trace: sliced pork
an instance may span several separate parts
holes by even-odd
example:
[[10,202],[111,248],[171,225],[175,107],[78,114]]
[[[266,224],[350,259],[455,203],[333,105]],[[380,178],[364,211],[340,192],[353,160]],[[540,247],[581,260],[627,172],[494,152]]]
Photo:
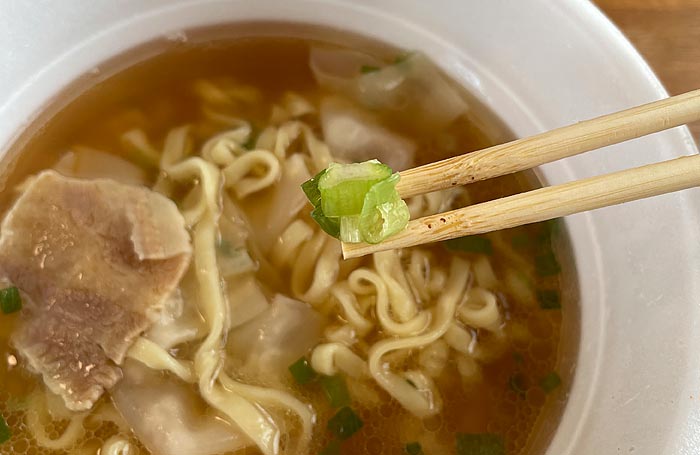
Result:
[[53,171],[45,171],[32,180],[3,220],[0,235],[0,272],[24,293],[25,299],[21,324],[14,336],[13,343],[30,368],[41,374],[48,387],[63,398],[70,410],[88,410],[105,390],[113,386],[121,377],[119,366],[135,338],[152,325],[169,295],[173,292],[189,263],[191,248],[184,222],[174,203],[149,189],[118,183],[108,179],[82,180],[65,177]]

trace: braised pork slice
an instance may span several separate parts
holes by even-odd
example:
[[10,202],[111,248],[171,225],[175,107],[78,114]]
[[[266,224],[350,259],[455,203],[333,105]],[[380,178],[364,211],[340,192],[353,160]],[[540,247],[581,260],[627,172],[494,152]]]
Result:
[[47,387],[63,398],[68,408],[74,410],[88,410],[105,390],[113,386],[121,377],[119,365],[136,337],[152,325],[169,295],[173,292],[186,269],[191,255],[190,241],[182,217],[172,201],[146,188],[121,184],[107,179],[81,180],[64,177],[54,171],[45,171],[34,178],[5,217],[0,228],[0,272],[24,293],[25,299],[20,325],[13,336],[13,343],[30,368],[42,375]]

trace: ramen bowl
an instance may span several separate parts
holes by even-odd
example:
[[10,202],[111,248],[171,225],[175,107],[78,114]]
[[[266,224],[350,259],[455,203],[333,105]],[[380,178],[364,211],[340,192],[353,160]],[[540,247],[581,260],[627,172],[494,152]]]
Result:
[[[523,137],[667,96],[657,78],[621,33],[591,4],[585,1],[550,2],[539,0],[516,2],[444,1],[430,2],[396,0],[364,1],[269,0],[260,2],[199,0],[106,1],[67,0],[62,2],[18,3],[5,8],[0,19],[0,38],[4,51],[0,57],[0,151],[22,142],[28,127],[38,125],[80,91],[69,89],[96,83],[115,69],[104,63],[132,49],[142,48],[141,59],[158,52],[159,46],[143,47],[146,43],[177,44],[198,38],[194,30],[210,28],[240,36],[259,34],[263,28],[254,24],[281,24],[277,27],[264,26],[265,34],[312,34],[313,27],[347,31],[398,47],[422,51],[501,119],[516,137]],[[561,349],[572,380],[561,418],[548,429],[545,452],[550,455],[602,453],[691,454],[700,452],[700,329],[700,307],[696,304],[700,275],[699,192],[690,190],[565,218],[579,290],[578,324],[566,328],[575,345]],[[686,128],[675,129],[546,165],[535,171],[542,181],[551,185],[698,152]],[[306,24],[312,27],[295,28],[283,24]]]

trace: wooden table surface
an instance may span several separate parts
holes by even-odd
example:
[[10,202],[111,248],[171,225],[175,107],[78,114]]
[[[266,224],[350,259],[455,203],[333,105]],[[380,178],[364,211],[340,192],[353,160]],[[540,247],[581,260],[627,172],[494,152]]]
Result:
[[[700,0],[593,0],[603,11],[625,34],[645,58],[671,95],[700,88]],[[700,143],[700,121],[690,125],[695,141]]]

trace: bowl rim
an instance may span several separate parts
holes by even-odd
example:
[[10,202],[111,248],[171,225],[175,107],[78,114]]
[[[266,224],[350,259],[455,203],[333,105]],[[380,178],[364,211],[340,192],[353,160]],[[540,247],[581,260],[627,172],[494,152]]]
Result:
[[[52,26],[66,49],[48,63],[14,53],[0,59],[0,85],[8,89],[0,99],[0,147],[6,148],[60,89],[117,53],[164,34],[171,40],[184,39],[181,30],[196,25],[196,21],[268,19],[273,18],[323,23],[426,51],[450,74],[484,102],[520,136],[579,120],[579,116],[614,110],[631,104],[666,97],[666,92],[647,64],[623,35],[594,5],[584,0],[553,2],[530,0],[499,11],[497,4],[478,4],[480,18],[505,17],[493,22],[495,31],[506,34],[516,20],[523,21],[523,30],[559,19],[591,34],[598,43],[570,40],[560,45],[586,50],[587,63],[614,79],[618,67],[630,72],[629,93],[600,105],[589,105],[557,111],[539,100],[544,87],[524,77],[518,81],[517,70],[481,55],[493,48],[482,42],[483,52],[461,40],[456,19],[468,8],[474,8],[478,0],[463,2],[445,0],[438,3],[445,10],[436,16],[426,15],[425,5],[416,2],[384,1],[300,0],[293,4],[279,0],[251,3],[232,0],[154,0],[150,2],[123,1],[117,9],[106,0],[84,3],[79,0],[51,6],[34,18],[33,26]],[[580,453],[626,446],[648,453],[692,453],[700,444],[692,434],[700,425],[700,414],[688,402],[672,402],[700,386],[700,380],[690,376],[700,365],[690,357],[691,347],[700,345],[700,338],[688,336],[691,329],[700,325],[699,311],[688,311],[687,319],[677,333],[688,335],[674,353],[674,365],[688,365],[684,375],[660,385],[649,381],[647,389],[607,391],[600,384],[614,381],[604,370],[630,350],[639,361],[650,349],[634,350],[618,331],[627,328],[650,328],[647,320],[627,326],[611,299],[625,295],[605,274],[625,269],[625,262],[610,264],[610,252],[630,253],[608,241],[609,223],[624,225],[624,217],[655,213],[655,209],[675,216],[683,224],[674,231],[688,245],[699,237],[689,229],[698,219],[699,200],[687,192],[663,198],[664,202],[636,205],[631,209],[616,209],[574,216],[567,223],[572,239],[578,273],[593,273],[597,278],[582,281],[584,305],[581,361],[590,363],[579,364],[571,394],[575,399],[568,406],[548,453]],[[606,151],[543,166],[540,174],[551,184],[581,177],[581,169],[616,170],[619,166],[698,152],[686,127],[639,140],[646,153],[624,160],[602,155],[625,151],[629,145],[610,147]],[[0,23],[0,40],[15,49],[51,49],[51,44],[28,37],[27,28],[10,24],[11,19],[21,17],[29,6],[18,5]],[[624,427],[629,433],[602,436],[602,432],[616,422],[615,411],[663,403],[663,409],[649,422],[638,422],[637,428]],[[687,254],[679,253],[679,260],[689,268],[684,277],[697,270],[692,261],[700,256],[696,248]],[[685,303],[698,288],[697,280],[690,277],[688,288],[671,298]],[[84,34],[71,34],[68,29],[77,22],[89,26]],[[673,392],[670,400],[651,388],[660,386]],[[551,54],[566,59],[555,43],[551,43]],[[640,302],[653,309],[654,300],[641,295]],[[597,54],[590,49],[602,42],[608,48]],[[610,68],[595,64],[594,56],[602,57]],[[546,33],[533,41],[546,48]],[[567,98],[560,87],[551,87],[551,93]],[[649,425],[661,425],[664,429],[648,433]],[[561,62],[552,62],[553,69],[565,71]],[[79,5],[81,18],[68,10]],[[9,77],[13,67],[19,71],[19,77]],[[636,283],[635,291],[645,290],[643,283]],[[514,44],[506,52],[523,48]],[[626,86],[615,79],[610,84]],[[489,37],[489,29],[479,30]],[[664,418],[673,424],[662,425]],[[597,158],[602,164],[591,164]],[[667,314],[657,309],[658,316]]]

